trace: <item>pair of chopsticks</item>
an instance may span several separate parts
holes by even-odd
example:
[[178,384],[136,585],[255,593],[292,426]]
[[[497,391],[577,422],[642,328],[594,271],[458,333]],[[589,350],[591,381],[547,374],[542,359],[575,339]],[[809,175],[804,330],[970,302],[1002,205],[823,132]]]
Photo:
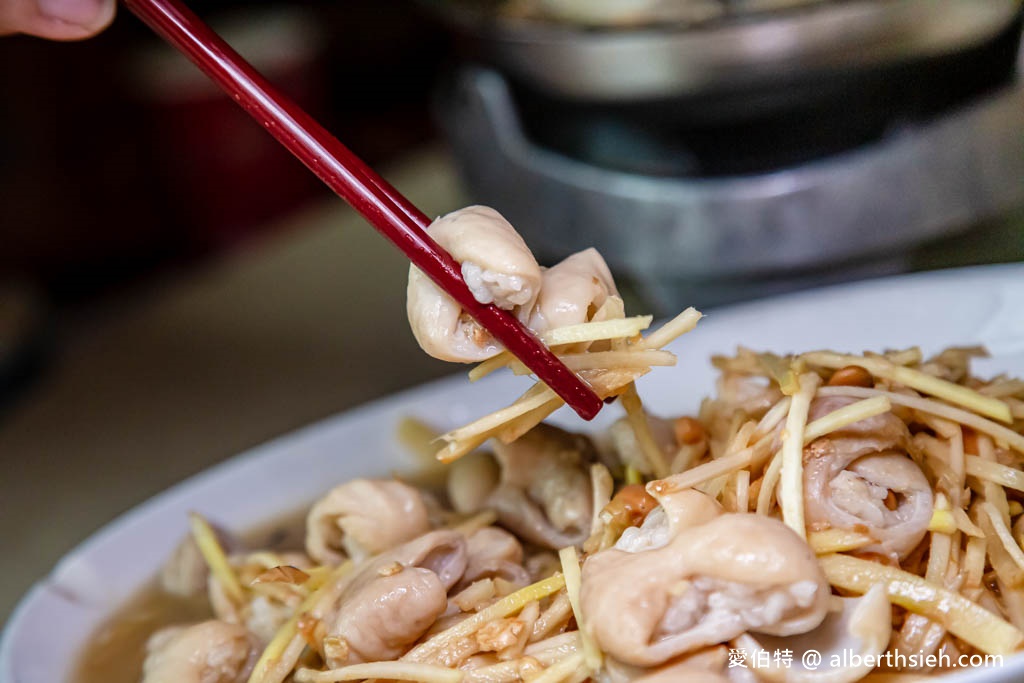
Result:
[[403,196],[293,102],[279,92],[198,17],[177,0],[125,0],[125,5],[144,22],[187,57],[336,193],[364,216],[366,220],[403,252],[415,266],[426,274],[508,350],[518,358],[584,419],[592,419],[602,407],[602,400],[511,314],[493,305],[480,304],[474,297],[463,280],[459,264],[425,233],[430,220]]

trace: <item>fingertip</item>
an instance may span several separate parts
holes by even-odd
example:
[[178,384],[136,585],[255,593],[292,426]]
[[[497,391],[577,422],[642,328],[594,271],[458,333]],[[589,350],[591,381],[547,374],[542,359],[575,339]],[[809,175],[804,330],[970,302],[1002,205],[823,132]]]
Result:
[[70,41],[88,38],[105,29],[114,19],[116,9],[115,0],[37,0],[37,15],[32,26],[26,27],[23,31],[37,36],[54,40]]

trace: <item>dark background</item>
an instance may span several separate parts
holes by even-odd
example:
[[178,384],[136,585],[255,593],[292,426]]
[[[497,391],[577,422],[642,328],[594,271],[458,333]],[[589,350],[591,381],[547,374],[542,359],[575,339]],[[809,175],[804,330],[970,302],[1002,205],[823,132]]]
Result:
[[[76,306],[146,277],[232,249],[251,239],[275,218],[326,194],[326,190],[237,107],[202,82],[191,66],[176,58],[137,20],[122,10],[110,28],[97,38],[77,43],[56,43],[23,36],[0,38],[0,281],[32,282],[57,307]],[[355,0],[318,4],[233,3],[208,1],[191,3],[194,10],[235,41],[240,18],[272,28],[282,10],[301,24],[294,40],[277,31],[287,54],[308,53],[300,59],[269,58],[238,40],[239,50],[370,164],[380,165],[435,136],[428,109],[429,92],[448,53],[446,35],[418,5],[402,0]],[[153,66],[170,58],[173,67]]]

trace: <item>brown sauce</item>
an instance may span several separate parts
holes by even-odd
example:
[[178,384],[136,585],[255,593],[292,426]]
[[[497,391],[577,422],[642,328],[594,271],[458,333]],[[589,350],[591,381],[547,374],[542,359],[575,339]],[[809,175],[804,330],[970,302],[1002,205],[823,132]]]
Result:
[[[79,655],[72,678],[72,683],[138,683],[141,679],[146,643],[151,635],[162,628],[176,624],[188,624],[212,618],[213,614],[205,595],[190,599],[170,594],[163,590],[158,580],[154,579],[138,593],[128,600],[92,635]],[[305,515],[309,506],[304,506],[269,523],[240,534],[239,538],[247,548],[283,551],[303,548]],[[175,539],[168,542],[168,556],[179,540]]]

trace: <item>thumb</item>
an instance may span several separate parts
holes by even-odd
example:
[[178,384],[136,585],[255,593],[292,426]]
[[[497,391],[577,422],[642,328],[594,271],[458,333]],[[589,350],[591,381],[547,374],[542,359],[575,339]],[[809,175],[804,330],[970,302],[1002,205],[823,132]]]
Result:
[[92,36],[104,29],[113,19],[115,12],[115,0],[0,0],[0,35],[12,33],[23,33],[55,40],[78,40]]

